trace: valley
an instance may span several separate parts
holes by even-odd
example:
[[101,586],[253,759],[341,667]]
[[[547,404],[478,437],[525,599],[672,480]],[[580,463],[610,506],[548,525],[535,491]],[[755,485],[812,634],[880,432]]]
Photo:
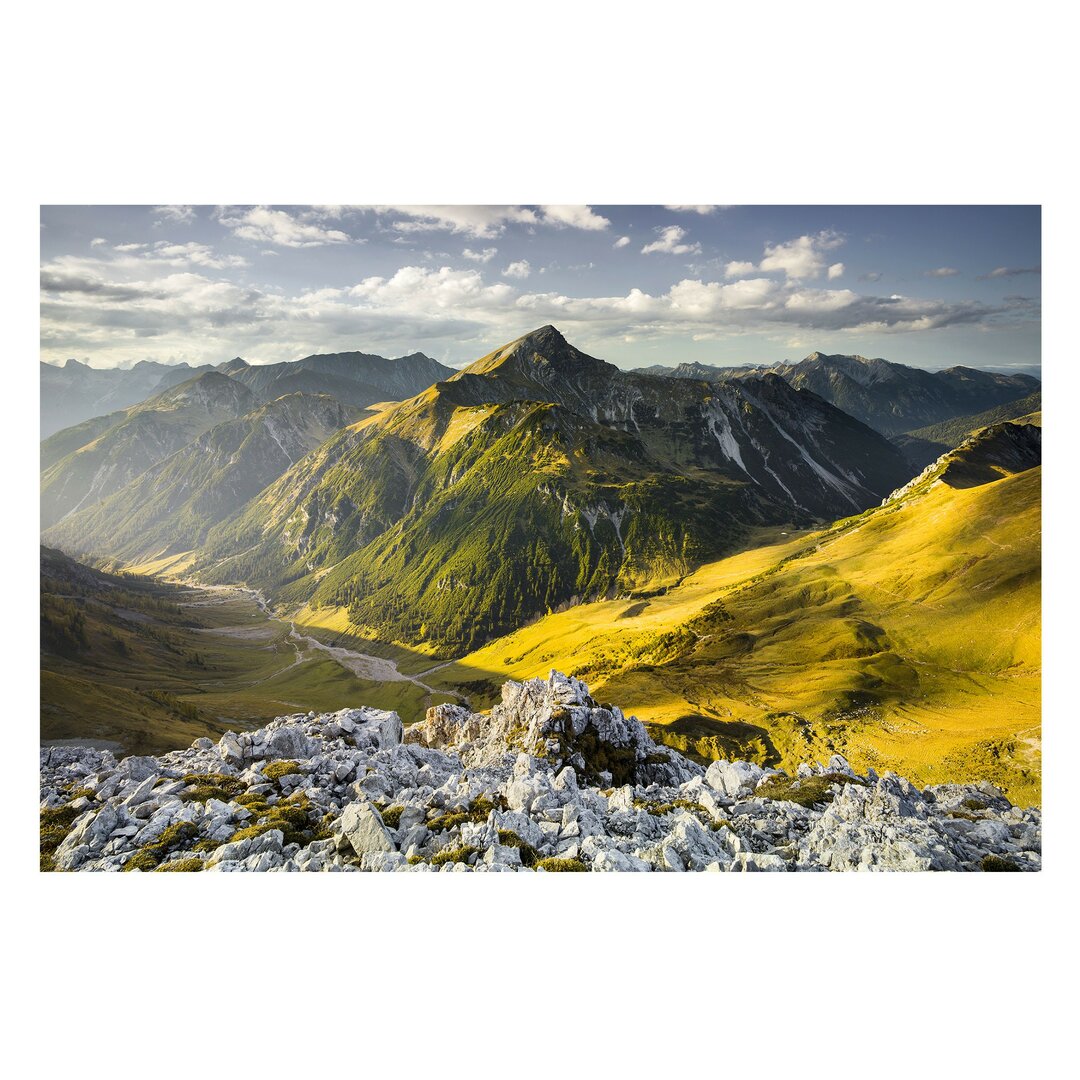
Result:
[[243,588],[186,586],[143,577],[105,574],[83,568],[58,553],[43,549],[42,742],[51,743],[91,739],[134,753],[159,753],[205,735],[216,738],[224,731],[247,729],[284,712],[339,709],[374,700],[415,720],[432,704],[456,699],[452,692],[432,691],[416,679],[398,672],[392,661],[325,644],[271,614],[258,596]]
[[237,359],[172,384],[149,399],[56,432],[42,444],[43,543],[42,568],[42,740],[82,739],[153,754],[228,730],[249,730],[282,713],[368,705],[395,710],[410,725],[442,701],[490,707],[504,682],[566,671],[645,721],[653,738],[701,761],[740,758],[781,769],[843,753],[858,769],[896,770],[921,783],[988,780],[1022,803],[1040,801],[1040,397],[1035,380],[957,368],[931,374],[878,360],[813,354],[800,364],[763,369],[626,372],[573,346],[547,325],[454,372],[417,353],[394,361],[356,352],[257,367]]

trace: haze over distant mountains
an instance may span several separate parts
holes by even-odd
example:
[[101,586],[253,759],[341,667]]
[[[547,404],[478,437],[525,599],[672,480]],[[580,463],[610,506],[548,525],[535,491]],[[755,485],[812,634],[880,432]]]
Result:
[[1039,390],[1041,383],[1030,375],[983,371],[963,366],[934,371],[859,356],[831,355],[814,352],[800,362],[753,367],[713,367],[702,364],[682,364],[670,368],[655,366],[640,371],[682,379],[716,381],[776,374],[797,388],[808,389],[889,437],[965,414],[978,413]]
[[80,422],[130,407],[206,371],[219,371],[250,387],[258,401],[267,401],[287,393],[302,392],[332,395],[344,404],[364,407],[382,400],[397,400],[415,394],[438,379],[447,377],[453,370],[419,352],[393,360],[362,352],[310,355],[296,361],[265,365],[251,365],[239,357],[214,366],[191,367],[186,363],[168,365],[144,360],[129,369],[97,369],[71,358],[63,367],[40,363],[41,407],[41,439]]

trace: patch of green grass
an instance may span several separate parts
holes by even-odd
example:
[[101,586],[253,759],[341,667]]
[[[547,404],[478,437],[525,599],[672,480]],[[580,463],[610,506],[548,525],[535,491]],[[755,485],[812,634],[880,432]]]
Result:
[[202,860],[197,857],[189,857],[163,863],[157,866],[154,872],[201,872],[204,868],[204,864]]
[[453,849],[442,850],[431,858],[432,865],[443,865],[449,863],[467,863],[470,858],[479,853],[479,849],[473,846],[464,845]]
[[69,803],[59,807],[41,810],[39,816],[39,848],[40,852],[39,869],[43,872],[55,871],[54,856],[57,849],[69,833],[74,822],[84,811],[76,809]]
[[522,865],[526,867],[534,867],[540,859],[539,854],[535,848],[524,840],[515,831],[502,829],[498,831],[498,841],[501,845],[518,849]]
[[222,802],[230,802],[246,790],[245,785],[234,776],[218,773],[193,773],[183,776],[183,780],[190,788],[181,793],[182,800],[204,803],[212,798]]
[[387,827],[397,829],[399,825],[401,816],[405,807],[398,805],[393,805],[379,811],[384,823]]
[[298,762],[289,760],[281,760],[267,763],[262,770],[265,777],[272,781],[277,781],[286,776],[291,775],[299,774],[301,770]]
[[588,867],[579,859],[548,857],[538,861],[535,869],[547,872],[588,872]]
[[157,841],[150,843],[133,854],[125,863],[123,867],[124,871],[140,870],[145,871],[154,871],[166,856],[177,850],[187,848],[198,834],[198,829],[194,824],[186,822],[178,822],[166,828]]
[[253,814],[253,822],[237,831],[227,842],[232,843],[254,838],[274,829],[280,830],[283,834],[283,845],[296,843],[302,846],[322,837],[321,830],[314,827],[311,802],[305,795],[295,795],[288,800],[263,808],[252,801],[246,805]]
[[981,870],[984,872],[1022,872],[1021,867],[1012,861],[1008,859],[991,854],[987,854],[981,861]]
[[486,796],[480,796],[464,809],[439,815],[426,822],[427,827],[433,832],[439,832],[448,830],[467,822],[481,823],[486,821],[492,810],[505,809],[505,800],[500,796],[496,796],[494,800]]
[[755,792],[756,796],[777,801],[789,801],[810,809],[831,802],[835,793],[831,791],[832,785],[856,784],[867,787],[866,781],[838,773],[827,773],[822,775],[803,777],[771,776],[759,785]]

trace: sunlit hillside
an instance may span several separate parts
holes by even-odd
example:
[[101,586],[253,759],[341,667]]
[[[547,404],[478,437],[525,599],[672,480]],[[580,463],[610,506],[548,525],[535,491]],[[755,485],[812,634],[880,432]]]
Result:
[[585,605],[552,615],[492,643],[430,677],[435,684],[459,687],[484,701],[503,677],[531,677],[555,668],[578,674],[601,698],[620,702],[645,721],[665,726],[664,740],[707,757],[738,754],[790,768],[809,757],[842,752],[861,768],[896,769],[925,783],[970,777],[992,779],[1021,802],[1039,799],[1040,675],[1040,468],[1001,450],[1000,441],[1035,429],[1009,424],[988,430],[947,457],[903,497],[825,530],[796,536],[772,535],[766,545],[703,567],[666,593]]

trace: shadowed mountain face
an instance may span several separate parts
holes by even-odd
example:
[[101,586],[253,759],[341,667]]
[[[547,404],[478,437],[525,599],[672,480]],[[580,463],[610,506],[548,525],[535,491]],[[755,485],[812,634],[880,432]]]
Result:
[[957,447],[967,438],[982,428],[997,423],[1031,417],[1041,411],[1041,390],[1037,392],[975,415],[966,415],[923,428],[910,431],[893,438],[893,442],[899,447],[913,467],[920,470],[948,451]]
[[930,371],[877,359],[814,352],[799,363],[750,368],[725,368],[689,363],[672,368],[650,367],[649,372],[674,378],[715,381],[758,377],[770,373],[779,376],[796,388],[807,389],[889,437],[960,416],[978,413],[1040,390],[1039,380],[1024,374],[1010,375],[961,367]]
[[965,440],[957,449],[941,457],[930,469],[944,483],[953,488],[969,488],[991,483],[1003,477],[1038,467],[1041,463],[1041,427],[1033,423],[1019,423],[1005,422],[986,427]]
[[194,368],[185,363],[169,365],[144,360],[130,369],[96,369],[71,359],[62,367],[41,363],[40,368],[41,390],[41,438],[46,439],[61,430],[132,406],[211,369],[236,379],[252,391],[256,400],[268,401],[287,394],[299,392],[332,395],[346,405],[363,407],[385,400],[400,400],[414,395],[437,380],[451,375],[453,370],[418,352],[395,360],[359,352],[337,354],[313,355],[297,361],[266,365],[250,365],[238,357],[217,366],[206,365]]
[[575,599],[675,581],[704,558],[731,549],[755,523],[827,520],[873,506],[911,473],[900,454],[882,437],[820,399],[773,376],[721,384],[683,382],[629,373],[574,349],[553,327],[544,327],[483,358],[445,382],[341,432],[281,476],[240,513],[212,530],[195,566],[208,581],[248,581],[287,599],[349,607],[354,624],[384,637],[442,648],[467,646]]
[[204,540],[209,528],[237,510],[297,461],[358,416],[359,411],[325,395],[291,394],[259,407],[237,419],[229,419],[213,427],[182,448],[152,466],[107,498],[72,514],[47,532],[48,539],[71,551],[102,551],[129,562],[193,549]]

